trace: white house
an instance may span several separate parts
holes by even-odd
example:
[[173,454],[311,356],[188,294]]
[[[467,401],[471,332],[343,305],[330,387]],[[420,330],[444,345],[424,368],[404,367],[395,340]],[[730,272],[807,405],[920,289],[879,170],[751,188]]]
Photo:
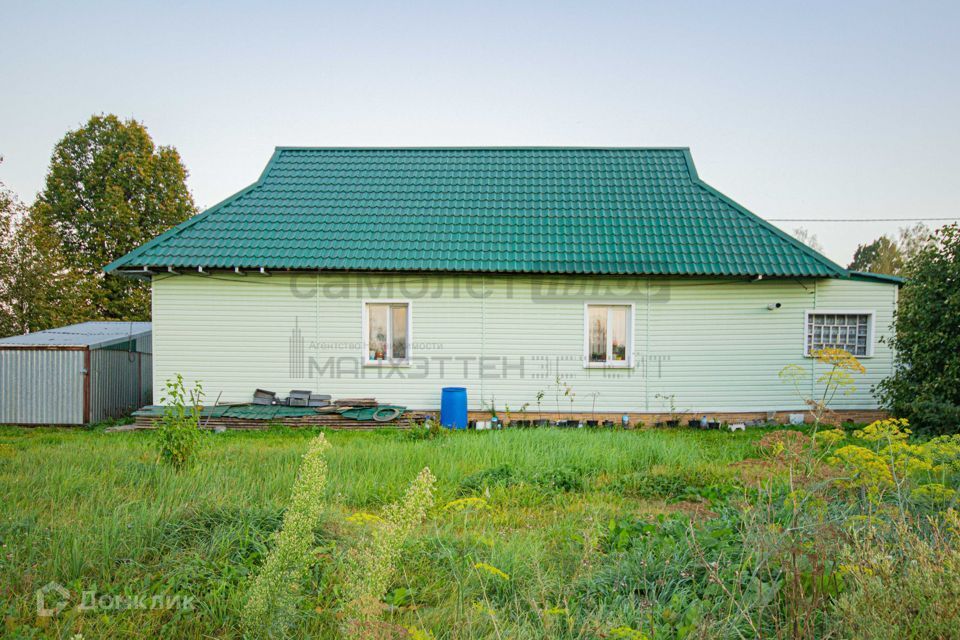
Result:
[[107,271],[152,279],[155,397],[174,374],[202,381],[208,396],[234,402],[249,400],[256,388],[313,390],[338,396],[367,396],[416,409],[436,410],[443,386],[466,386],[472,412],[495,406],[500,412],[628,414],[637,419],[674,410],[725,417],[805,410],[797,390],[777,377],[784,365],[801,364],[811,371],[800,392],[814,395],[822,368],[809,355],[815,349],[838,346],[856,355],[867,369],[853,394],[838,397],[833,405],[860,419],[879,407],[870,387],[891,372],[892,357],[883,337],[889,334],[900,282],[897,278],[847,271],[700,181],[687,148],[278,148],[258,182],[110,264]]

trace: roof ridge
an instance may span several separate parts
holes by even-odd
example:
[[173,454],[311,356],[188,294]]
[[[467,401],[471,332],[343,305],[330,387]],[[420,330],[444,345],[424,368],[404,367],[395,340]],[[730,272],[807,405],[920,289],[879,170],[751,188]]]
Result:
[[289,146],[281,145],[275,147],[275,151],[334,151],[338,150],[355,151],[409,150],[413,151],[428,150],[461,150],[468,151],[499,150],[579,150],[640,151],[689,151],[689,147],[685,146],[538,146],[534,145],[530,146],[519,145],[515,146],[387,146]]

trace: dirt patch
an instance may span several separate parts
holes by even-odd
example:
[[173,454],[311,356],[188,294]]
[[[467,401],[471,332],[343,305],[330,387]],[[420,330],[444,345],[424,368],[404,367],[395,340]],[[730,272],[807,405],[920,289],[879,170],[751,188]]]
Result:
[[765,457],[784,459],[798,459],[812,449],[812,442],[810,438],[799,431],[787,430],[778,430],[766,434],[758,441],[758,448]]
[[644,516],[664,514],[667,515],[681,513],[686,515],[695,520],[706,520],[717,517],[717,514],[709,509],[709,503],[686,500],[671,502],[656,500],[658,501],[645,501],[637,511],[639,516]]
[[792,459],[780,456],[773,458],[748,458],[729,465],[742,485],[746,487],[752,487],[765,484],[771,480],[777,479],[782,480],[791,479],[794,485],[801,487],[806,487],[812,484],[827,483],[843,475],[843,471],[836,467],[830,466],[821,460],[808,457]]
[[781,461],[770,459],[749,458],[730,464],[739,482],[745,486],[754,486],[758,484],[764,484],[772,479],[785,476],[788,472]]

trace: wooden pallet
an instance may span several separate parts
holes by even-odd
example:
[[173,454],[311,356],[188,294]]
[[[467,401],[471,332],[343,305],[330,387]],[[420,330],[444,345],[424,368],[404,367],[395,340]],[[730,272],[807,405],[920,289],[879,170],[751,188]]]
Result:
[[[423,423],[427,416],[418,413],[406,412],[392,421],[387,422],[350,420],[338,414],[324,414],[320,413],[297,417],[283,417],[268,421],[225,417],[214,417],[200,419],[202,428],[209,429],[219,428],[256,430],[279,424],[291,427],[320,427],[338,430],[408,429],[415,425]],[[153,429],[159,417],[138,416],[132,426],[132,430]]]

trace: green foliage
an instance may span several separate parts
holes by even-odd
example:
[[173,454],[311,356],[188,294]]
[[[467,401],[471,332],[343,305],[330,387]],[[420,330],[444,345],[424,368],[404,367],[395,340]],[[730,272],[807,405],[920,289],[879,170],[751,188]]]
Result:
[[478,493],[484,490],[494,487],[507,487],[520,481],[520,479],[511,465],[507,464],[504,464],[494,467],[482,470],[464,477],[460,482],[460,489],[462,494]]
[[177,374],[176,378],[165,382],[166,393],[160,402],[166,406],[155,433],[161,461],[179,470],[191,464],[202,435],[199,422],[204,394],[200,383],[196,382],[193,389],[186,391],[182,375]]
[[144,126],[135,120],[123,121],[113,115],[95,115],[81,128],[67,133],[55,147],[44,188],[33,207],[38,222],[50,229],[61,239],[66,266],[83,274],[92,305],[91,316],[103,319],[146,320],[150,317],[149,286],[142,282],[115,276],[104,276],[101,270],[104,266],[194,214],[195,206],[185,183],[187,173],[174,147],[156,147]]
[[847,268],[853,270],[892,275],[902,275],[906,263],[930,243],[930,231],[923,223],[919,223],[913,227],[900,228],[898,240],[894,240],[884,235],[867,244],[862,244],[857,247],[853,260]]
[[896,369],[893,375],[881,382],[878,388],[881,399],[897,415],[907,417],[918,432],[935,433],[954,433],[960,431],[960,424],[954,420],[960,410],[960,297],[957,293],[960,286],[960,226],[952,224],[938,230],[934,242],[919,252],[908,264],[906,270],[907,282],[901,291],[891,346],[896,352]]
[[894,640],[905,638],[958,638],[957,604],[960,600],[960,520],[954,510],[941,519],[933,520],[922,530],[904,521],[856,537],[840,558],[847,588],[839,596],[836,603],[837,616],[843,637]]
[[290,503],[284,515],[281,527],[274,537],[275,543],[248,591],[242,619],[244,629],[252,637],[272,638],[285,635],[296,620],[298,605],[302,597],[302,583],[316,560],[313,554],[314,545],[314,532],[324,508],[324,495],[327,479],[326,453],[330,446],[321,432],[312,442],[303,457],[298,475],[293,487]]
[[584,471],[578,467],[572,466],[564,466],[546,469],[532,477],[532,482],[540,488],[552,491],[569,492],[582,491],[585,487]]
[[[754,638],[747,615],[767,638],[796,637],[784,616],[774,629],[776,607],[796,602],[794,620],[814,619],[822,631],[837,615],[831,608],[838,543],[897,511],[895,502],[885,502],[866,519],[858,509],[869,504],[812,484],[792,469],[794,480],[809,488],[808,496],[788,486],[791,471],[774,458],[760,460],[772,473],[769,494],[740,490],[687,520],[670,514],[687,510],[671,492],[711,495],[711,485],[733,487],[743,457],[754,455],[764,428],[735,434],[694,430],[605,431],[540,429],[458,434],[437,440],[407,441],[393,432],[330,432],[324,511],[309,543],[317,562],[302,580],[291,637],[339,638],[344,558],[386,514],[382,506],[398,501],[417,472],[426,465],[437,475],[436,494],[443,508],[406,540],[376,614],[383,630],[417,629],[440,640],[492,638],[589,640],[627,627],[652,638],[741,637]],[[218,446],[202,449],[202,462],[171,474],[144,452],[146,433],[0,428],[0,564],[0,592],[5,594],[6,635],[69,637],[79,629],[88,637],[243,637],[242,615],[253,579],[273,550],[302,458],[317,433],[310,428],[218,434]],[[106,594],[193,595],[194,611],[133,610],[60,615],[39,626],[33,592],[53,579],[76,594],[93,587]],[[660,528],[658,556],[671,562],[649,565],[642,533],[617,549],[606,540],[609,520]],[[564,492],[533,484],[533,478],[550,469],[582,469],[583,491]],[[466,477],[502,467],[511,472],[483,473],[483,478],[513,478],[504,484],[472,483],[482,495],[455,500]],[[738,609],[778,580],[805,592],[777,591],[772,605]],[[646,571],[652,573],[652,588],[671,592],[655,599],[644,596]],[[656,476],[655,490],[639,490],[642,475]],[[918,515],[935,517],[942,504],[918,507]],[[808,595],[815,587],[826,599],[814,603]],[[710,599],[699,595],[713,583]],[[377,516],[353,519],[358,511]],[[938,444],[945,454],[953,441]],[[943,486],[957,488],[949,475]]]
[[[606,551],[625,551],[629,549],[644,536],[656,533],[659,525],[641,521],[610,519],[608,526],[608,530],[602,542],[602,548]],[[662,515],[658,524],[664,523]]]
[[29,210],[20,203],[13,194],[0,183],[0,337],[36,331],[79,321],[85,317],[87,310],[79,273],[65,266],[58,237],[47,228],[39,224]]
[[853,260],[847,268],[852,270],[892,275],[898,275],[903,269],[903,255],[895,242],[886,236],[882,236],[870,243],[859,245],[855,252]]
[[564,465],[545,468],[536,472],[520,473],[508,464],[504,464],[482,470],[464,477],[460,483],[460,493],[464,495],[480,493],[495,488],[506,488],[522,483],[527,483],[536,487],[541,490],[566,492],[583,490],[585,485],[584,472],[581,468],[573,465]]
[[724,478],[710,467],[681,467],[658,465],[657,467],[623,475],[615,481],[614,486],[625,495],[646,499],[661,499],[671,501],[683,500],[709,492],[708,487],[717,486]]
[[408,430],[403,433],[404,438],[410,440],[431,440],[443,437],[449,435],[449,429],[444,428],[438,420],[431,419],[421,424],[414,425]]
[[938,397],[928,397],[910,401],[904,402],[899,413],[908,416],[918,432],[929,434],[947,434],[960,432],[960,404]]

